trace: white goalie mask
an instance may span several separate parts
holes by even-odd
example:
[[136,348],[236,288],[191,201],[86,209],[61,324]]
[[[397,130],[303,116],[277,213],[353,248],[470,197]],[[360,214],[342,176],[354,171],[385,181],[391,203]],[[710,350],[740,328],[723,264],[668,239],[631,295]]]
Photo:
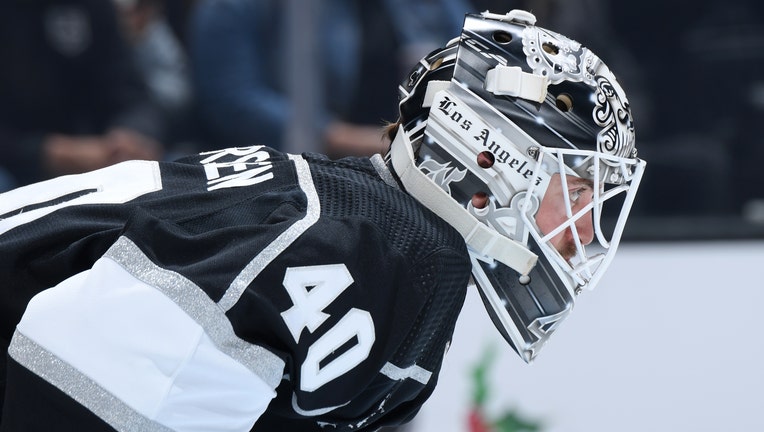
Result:
[[473,264],[473,279],[496,327],[526,362],[531,362],[545,342],[571,310],[579,293],[596,286],[613,258],[646,163],[636,157],[633,120],[625,94],[608,67],[588,49],[566,37],[536,26],[534,15],[516,9],[505,15],[487,13],[466,16],[462,35],[420,61],[401,85],[400,125],[388,156],[406,191],[457,229],[466,240]]

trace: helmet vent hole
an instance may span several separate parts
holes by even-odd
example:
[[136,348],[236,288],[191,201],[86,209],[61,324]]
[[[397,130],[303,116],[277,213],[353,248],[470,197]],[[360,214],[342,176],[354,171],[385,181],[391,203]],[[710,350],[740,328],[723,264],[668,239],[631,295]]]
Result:
[[443,58],[441,57],[437,59],[430,65],[430,70],[434,70],[441,66],[441,65],[443,62]]
[[559,54],[559,48],[555,45],[549,42],[546,42],[542,44],[542,48],[546,53],[551,55],[555,55]]
[[484,192],[478,192],[472,195],[471,202],[472,206],[477,209],[483,209],[488,206],[489,200],[488,195]]
[[495,162],[495,158],[493,154],[488,151],[483,151],[477,155],[477,162],[480,167],[486,169],[492,167]]
[[510,33],[503,31],[497,31],[493,33],[493,40],[498,43],[503,44],[507,44],[511,42],[512,40],[512,36]]
[[567,112],[573,109],[573,100],[570,95],[566,93],[562,93],[556,97],[556,105],[559,110],[563,112]]

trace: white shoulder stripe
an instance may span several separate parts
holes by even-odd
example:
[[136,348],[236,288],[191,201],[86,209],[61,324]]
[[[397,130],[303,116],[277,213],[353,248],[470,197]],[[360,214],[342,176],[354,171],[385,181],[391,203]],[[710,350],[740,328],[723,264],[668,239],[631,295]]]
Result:
[[432,372],[428,371],[421,367],[415,364],[405,368],[401,368],[392,364],[393,363],[387,362],[380,372],[393,380],[398,381],[410,378],[424,385],[428,383],[432,375]]

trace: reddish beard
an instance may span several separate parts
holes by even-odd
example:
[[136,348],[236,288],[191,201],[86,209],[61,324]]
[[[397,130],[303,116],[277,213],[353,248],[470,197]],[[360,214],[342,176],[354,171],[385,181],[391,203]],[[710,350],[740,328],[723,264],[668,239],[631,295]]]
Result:
[[567,229],[559,244],[555,245],[555,247],[564,259],[569,262],[573,257],[577,255],[578,251],[571,230]]

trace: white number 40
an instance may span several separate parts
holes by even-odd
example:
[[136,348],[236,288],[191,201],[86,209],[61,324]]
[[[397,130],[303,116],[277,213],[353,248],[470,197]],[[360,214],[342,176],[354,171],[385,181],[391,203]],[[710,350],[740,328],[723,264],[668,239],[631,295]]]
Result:
[[[304,391],[313,391],[351,370],[367,358],[375,339],[374,323],[368,311],[352,308],[331,328],[309,347],[306,358],[301,368],[301,379],[300,388]],[[281,314],[295,341],[299,342],[302,331],[306,328],[313,334],[330,316],[322,311],[335,300],[348,287],[353,283],[352,277],[344,264],[287,268],[283,284],[294,305]],[[355,338],[357,343],[324,365],[319,365],[334,352]]]

